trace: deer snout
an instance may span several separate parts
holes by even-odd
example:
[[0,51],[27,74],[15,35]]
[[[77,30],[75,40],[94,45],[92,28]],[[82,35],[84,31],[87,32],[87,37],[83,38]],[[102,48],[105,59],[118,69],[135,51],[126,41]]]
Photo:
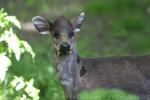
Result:
[[65,55],[69,53],[67,52],[69,52],[71,48],[69,44],[68,43],[64,43],[60,45],[59,49],[61,54]]
[[65,50],[66,51],[70,50],[70,45],[68,43],[64,43],[60,45],[60,50]]

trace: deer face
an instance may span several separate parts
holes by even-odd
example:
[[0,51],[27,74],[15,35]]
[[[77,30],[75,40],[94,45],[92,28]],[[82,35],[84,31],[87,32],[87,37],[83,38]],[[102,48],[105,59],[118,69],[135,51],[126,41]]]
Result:
[[71,53],[73,47],[75,42],[74,41],[74,32],[71,22],[66,19],[64,18],[66,17],[60,17],[59,19],[55,21],[54,26],[52,31],[52,35],[54,39],[55,47],[58,53],[58,55],[66,55]]
[[75,44],[75,42],[74,38],[75,32],[79,31],[79,29],[81,25],[84,18],[84,13],[81,13],[80,16],[74,17],[73,19],[69,20],[68,20],[63,16],[59,17],[58,19],[54,21],[54,23],[51,22],[44,18],[40,16],[37,16],[32,19],[32,21],[35,27],[39,32],[43,34],[44,33],[49,33],[51,34],[54,41],[54,47],[56,51],[59,56],[63,56],[68,55],[72,53],[72,50]]

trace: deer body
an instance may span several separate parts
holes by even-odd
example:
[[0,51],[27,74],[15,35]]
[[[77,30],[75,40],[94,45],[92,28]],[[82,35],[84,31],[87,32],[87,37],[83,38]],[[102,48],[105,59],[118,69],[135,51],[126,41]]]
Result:
[[93,58],[81,58],[81,62],[87,71],[86,71],[85,75],[83,75],[81,80],[84,79],[86,79],[86,83],[85,88],[92,88],[100,86],[100,87],[113,88],[120,88],[128,90],[138,94],[150,93],[150,64],[149,59],[150,61],[150,56],[143,56],[137,57],[129,56],[123,57],[111,57]]
[[78,99],[78,94],[83,90],[88,90],[100,87],[105,88],[117,88],[129,91],[140,96],[142,100],[149,100],[150,98],[150,55],[140,56],[132,56],[112,57],[108,57],[90,58],[82,57],[78,56],[75,44],[75,40],[74,35],[77,30],[78,32],[84,17],[84,13],[82,13],[78,16],[74,18],[70,21],[68,20],[64,17],[63,16],[58,19],[53,23],[42,17],[38,16],[34,17],[32,20],[34,24],[36,29],[41,33],[50,32],[52,36],[54,39],[54,43],[55,61],[58,77],[64,90],[65,95],[67,100],[68,99],[70,100],[74,100]]
[[[60,78],[63,78],[63,74],[67,74],[64,79],[64,83],[61,79],[61,84],[62,84],[65,91],[66,95],[69,98],[75,99],[78,97],[78,93],[83,90],[88,90],[102,87],[105,88],[116,88],[125,90],[138,95],[144,98],[145,98],[145,94],[150,96],[150,55],[140,56],[132,56],[112,57],[108,57],[90,58],[78,57],[78,55],[73,55],[71,56],[75,57],[73,62],[72,63],[72,64],[66,60],[66,61],[65,66],[62,66],[61,67],[62,63],[58,68],[58,73],[60,73]],[[66,67],[70,68],[72,75],[70,75],[67,71],[65,67]],[[65,70],[62,74],[59,68],[61,68]],[[71,79],[73,81],[67,80],[71,78]],[[67,65],[68,65],[70,64],[70,66],[66,66]],[[150,98],[146,99],[149,100],[149,99]]]

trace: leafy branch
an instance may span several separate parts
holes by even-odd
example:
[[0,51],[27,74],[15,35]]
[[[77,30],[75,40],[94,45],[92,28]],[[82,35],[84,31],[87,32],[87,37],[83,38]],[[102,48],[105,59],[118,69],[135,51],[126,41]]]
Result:
[[[26,41],[22,40],[20,40],[17,36],[16,30],[22,29],[20,23],[15,16],[8,16],[6,12],[2,9],[0,11],[0,70],[0,100],[6,100],[10,98],[15,98],[15,100],[22,99],[20,100],[29,99],[38,100],[39,98],[38,93],[39,95],[39,89],[36,89],[33,85],[34,80],[32,79],[28,81],[27,81],[22,77],[18,77],[14,75],[7,75],[8,77],[6,77],[6,75],[8,69],[12,64],[11,58],[13,54],[14,56],[15,54],[15,58],[18,62],[20,60],[21,54],[25,53],[25,52],[29,53],[32,57],[34,60],[35,55],[31,47]],[[10,77],[11,76],[11,79]]]

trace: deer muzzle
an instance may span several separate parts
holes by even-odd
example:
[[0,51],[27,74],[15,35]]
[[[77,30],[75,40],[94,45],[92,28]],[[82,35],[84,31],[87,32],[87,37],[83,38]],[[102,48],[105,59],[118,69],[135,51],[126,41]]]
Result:
[[71,49],[70,45],[68,43],[64,43],[60,45],[59,50],[59,55],[66,55],[70,53]]

